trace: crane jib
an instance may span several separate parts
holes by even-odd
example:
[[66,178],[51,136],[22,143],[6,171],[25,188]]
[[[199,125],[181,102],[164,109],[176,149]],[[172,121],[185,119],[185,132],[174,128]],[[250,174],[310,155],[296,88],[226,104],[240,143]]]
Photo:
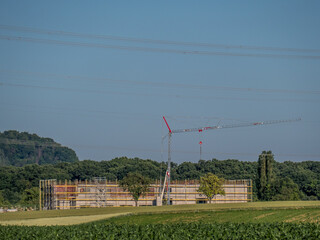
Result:
[[165,119],[165,121],[169,129],[170,134],[171,133],[175,133],[194,132],[201,132],[207,130],[211,130],[227,128],[246,127],[264,125],[273,124],[291,122],[299,121],[302,119],[300,118],[296,119],[282,120],[275,120],[256,122],[249,123],[233,124],[226,125],[210,126],[197,128],[183,129],[178,129],[172,130],[170,129],[168,124],[167,123]]

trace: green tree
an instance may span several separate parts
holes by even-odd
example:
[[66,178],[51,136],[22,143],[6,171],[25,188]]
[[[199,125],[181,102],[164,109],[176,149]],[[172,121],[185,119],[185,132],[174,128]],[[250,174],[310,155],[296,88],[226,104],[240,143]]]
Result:
[[2,191],[0,191],[0,207],[4,207],[9,205],[9,203],[4,197],[2,193]]
[[129,191],[133,198],[135,202],[135,206],[138,206],[138,202],[139,198],[147,193],[150,187],[151,181],[148,177],[145,177],[139,173],[135,172],[136,173],[130,173],[119,182],[119,186],[123,188],[125,191]]
[[19,167],[35,163],[39,165],[50,164],[62,162],[75,162],[79,161],[77,155],[73,150],[63,146],[60,144],[55,142],[53,139],[40,137],[35,134],[30,134],[26,132],[20,132],[13,130],[8,131],[0,132],[0,166],[5,166],[10,165]]
[[308,195],[306,196],[314,196],[318,199],[320,200],[320,180],[317,180],[315,179],[310,182],[312,183],[306,184],[303,188],[304,192]]
[[36,208],[39,204],[39,188],[37,187],[32,187],[34,188],[24,190],[21,197],[20,204],[24,206],[36,206]]
[[280,201],[278,200],[287,201],[300,200],[300,197],[301,193],[300,193],[298,185],[293,182],[293,180],[287,177],[280,179],[275,180],[272,187],[273,195],[271,198],[271,200]]
[[273,166],[275,161],[273,155],[271,151],[264,151],[259,155],[258,164],[258,173],[257,171],[258,176],[257,180],[258,194],[259,199],[264,200],[270,200],[272,197],[271,189],[274,179]]
[[200,179],[200,186],[198,190],[198,192],[199,192],[203,193],[208,199],[210,204],[213,197],[218,194],[225,195],[225,192],[223,188],[223,181],[225,181],[221,178],[219,178],[215,175],[211,173],[209,173],[202,177]]
[[199,175],[200,175],[196,168],[196,164],[195,163],[187,162],[183,162],[176,168],[176,172],[178,175],[180,180],[181,179],[183,180],[188,179],[199,179]]

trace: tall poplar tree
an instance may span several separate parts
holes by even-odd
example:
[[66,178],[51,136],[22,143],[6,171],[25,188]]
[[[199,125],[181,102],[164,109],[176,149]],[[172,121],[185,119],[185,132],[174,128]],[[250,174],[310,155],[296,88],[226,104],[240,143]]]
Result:
[[258,197],[259,199],[263,199],[263,193],[267,183],[266,170],[266,160],[265,151],[264,151],[259,155],[258,164],[258,176],[257,181],[258,193]]
[[259,155],[258,164],[258,177],[257,181],[258,191],[258,195],[259,199],[264,200],[270,200],[272,196],[271,195],[271,185],[274,179],[273,172],[273,165],[275,161],[273,155],[271,151],[264,151]]

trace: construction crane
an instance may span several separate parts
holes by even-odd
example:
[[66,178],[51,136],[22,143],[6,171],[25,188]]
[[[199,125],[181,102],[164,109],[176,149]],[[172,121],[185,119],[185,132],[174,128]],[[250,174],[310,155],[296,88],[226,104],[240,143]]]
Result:
[[[257,126],[274,124],[300,121],[302,119],[300,118],[296,119],[282,120],[275,120],[256,122],[247,123],[235,124],[221,125],[202,127],[197,128],[181,129],[171,129],[165,117],[163,115],[163,119],[168,129],[168,160],[167,164],[168,164],[162,192],[161,195],[161,201],[163,198],[164,191],[165,185],[167,188],[167,204],[170,205],[170,181],[171,175],[170,177],[171,171],[171,140],[172,134],[178,133],[197,132],[201,133],[202,132],[208,130],[214,130],[230,128],[242,127],[246,127]],[[200,152],[201,150],[201,146],[202,142],[200,140],[199,145],[200,143]]]

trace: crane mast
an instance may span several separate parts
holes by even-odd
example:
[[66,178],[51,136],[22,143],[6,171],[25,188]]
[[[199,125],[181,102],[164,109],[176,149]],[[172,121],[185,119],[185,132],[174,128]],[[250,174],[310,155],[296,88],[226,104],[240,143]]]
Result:
[[[170,197],[170,192],[171,166],[171,138],[173,133],[179,133],[196,132],[200,132],[210,130],[215,130],[229,128],[244,127],[257,126],[274,124],[283,123],[294,122],[299,121],[302,119],[301,118],[285,120],[273,120],[269,121],[253,122],[249,123],[233,124],[222,125],[210,126],[196,128],[182,129],[171,129],[165,117],[163,115],[163,119],[168,129],[168,158],[166,175],[167,187],[167,204],[169,205],[171,204]],[[162,195],[161,198],[162,200],[163,196],[164,191],[162,191]],[[202,143],[200,140],[200,148],[201,150],[201,145]],[[165,183],[164,186],[165,188]]]
[[169,131],[168,136],[168,159],[166,175],[167,181],[167,205],[170,205],[170,191],[171,169],[171,141],[172,131],[167,122],[164,116],[163,117],[163,118],[167,126]]

